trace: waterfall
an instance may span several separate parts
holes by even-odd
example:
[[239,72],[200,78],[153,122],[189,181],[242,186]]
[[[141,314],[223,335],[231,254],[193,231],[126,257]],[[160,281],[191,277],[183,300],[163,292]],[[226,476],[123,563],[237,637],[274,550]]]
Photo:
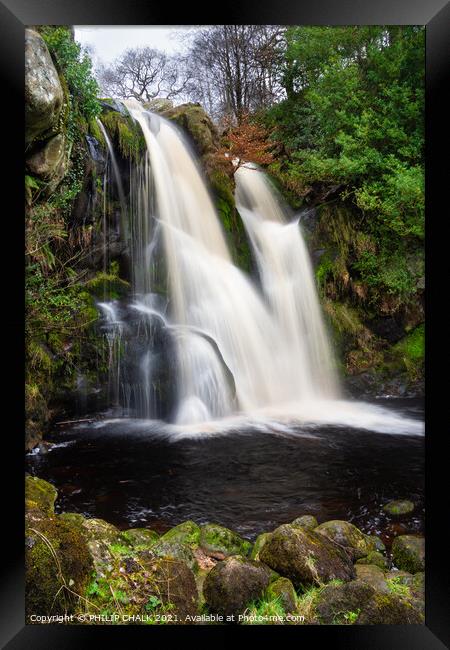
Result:
[[[261,286],[233,264],[221,224],[201,171],[181,131],[169,121],[144,109],[137,101],[129,100],[124,103],[133,119],[139,123],[147,145],[146,156],[132,171],[130,182],[129,226],[133,292],[132,307],[135,337],[139,338],[132,369],[122,388],[125,403],[130,404],[130,394],[140,393],[132,400],[138,415],[155,418],[154,400],[151,395],[158,383],[155,378],[154,347],[155,328],[172,342],[175,364],[174,406],[169,417],[177,423],[186,424],[224,417],[237,412],[248,413],[269,407],[282,409],[283,404],[334,397],[338,390],[307,251],[298,224],[292,222],[261,171],[251,166],[241,167],[236,173],[236,200],[256,258],[261,280]],[[160,285],[162,276],[168,276],[168,300],[163,299]]]
[[252,246],[260,275],[263,293],[270,307],[277,334],[276,353],[283,379],[283,394],[294,401],[300,399],[334,398],[338,396],[337,380],[330,346],[324,325],[311,263],[299,223],[260,168],[250,163],[239,167],[235,173],[236,189],[236,204]]

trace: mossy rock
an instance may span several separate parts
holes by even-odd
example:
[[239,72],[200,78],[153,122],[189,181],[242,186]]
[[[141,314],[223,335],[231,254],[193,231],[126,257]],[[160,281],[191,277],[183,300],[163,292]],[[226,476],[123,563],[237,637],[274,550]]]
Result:
[[198,603],[199,597],[195,578],[194,574],[184,562],[178,560],[166,558],[158,558],[154,559],[140,558],[146,574],[150,576],[153,582],[153,594],[157,596],[162,602],[164,606],[170,605],[168,613],[177,616],[177,624],[185,624],[187,615],[192,616],[198,614]]
[[381,553],[385,553],[386,549],[385,545],[381,539],[381,538],[375,535],[364,535],[367,543],[367,548],[369,552],[373,551],[377,551]]
[[338,520],[332,520],[321,524],[315,529],[315,533],[322,535],[339,545],[353,550],[353,557],[357,559],[364,556],[373,549],[370,547],[365,534],[361,532],[358,528],[349,522]]
[[155,556],[173,559],[183,561],[192,571],[197,572],[198,570],[198,564],[192,549],[188,544],[179,542],[175,540],[171,541],[165,540],[162,538],[152,545],[149,552]]
[[297,600],[297,596],[292,582],[287,578],[280,577],[269,584],[265,592],[265,596],[268,600],[277,599],[286,613],[293,612],[296,610]]
[[254,544],[250,555],[250,559],[255,560],[259,560],[259,554],[262,549],[264,545],[270,537],[271,533],[261,533],[256,539]]
[[130,288],[130,284],[113,273],[108,273],[100,272],[93,278],[86,282],[86,290],[97,300],[104,300],[106,295],[108,300],[117,299],[124,297],[128,294]]
[[291,526],[303,528],[307,530],[313,530],[319,526],[318,521],[314,516],[310,515],[304,515],[297,518],[291,522]]
[[231,556],[216,564],[207,575],[203,585],[203,593],[208,609],[212,612],[221,614],[225,616],[232,615],[236,616],[244,611],[249,603],[260,598],[269,584],[270,576],[270,571],[264,564],[238,556]]
[[378,567],[383,570],[388,568],[388,562],[387,558],[377,551],[371,551],[366,557],[358,559],[356,562],[357,565],[374,565]]
[[25,479],[25,495],[26,505],[29,507],[36,507],[44,513],[49,515],[54,514],[54,505],[58,494],[56,488],[46,481],[34,476],[27,475]]
[[351,559],[348,553],[326,537],[316,532],[294,527],[290,525],[282,525],[273,532],[259,554],[260,560],[276,571],[282,576],[289,578],[296,588],[311,584],[319,584],[335,579],[347,581],[352,579],[355,573]]
[[357,579],[371,585],[376,591],[384,593],[389,593],[389,588],[383,570],[379,566],[372,564],[360,564],[356,563],[355,567]]
[[121,532],[122,537],[135,549],[143,549],[151,546],[159,539],[159,535],[154,531],[149,529],[143,528],[136,528],[132,529],[129,529]]
[[424,624],[424,615],[411,601],[399,597],[391,593],[376,593],[366,604],[362,610],[355,624],[366,625],[370,624],[377,625],[385,625]]
[[127,110],[122,106],[120,111],[110,106],[106,107],[102,114],[101,119],[112,140],[114,141],[122,157],[138,162],[147,150],[145,139],[142,133],[140,126],[127,114]]
[[103,520],[94,518],[85,519],[80,529],[85,536],[87,540],[88,547],[93,561],[97,577],[104,577],[113,571],[115,557],[121,555],[128,550],[129,546],[128,542],[117,528],[111,524]]
[[316,599],[315,606],[315,612],[317,620],[322,624],[336,624],[340,625],[355,624],[360,614],[361,610],[374,596],[376,592],[373,587],[365,582],[359,580],[355,580],[341,585],[328,585],[321,589]]
[[70,613],[76,610],[91,578],[94,567],[85,537],[78,524],[55,516],[38,518],[34,517],[27,517],[25,534],[26,596],[26,615],[37,614],[45,615]]
[[425,565],[425,538],[415,535],[402,535],[395,538],[392,545],[392,555],[395,566],[403,570],[414,574],[418,572],[424,571]]
[[126,543],[122,535],[120,530],[110,523],[98,518],[85,518],[83,524],[84,529],[88,538],[100,540],[108,544],[117,544]]
[[394,516],[398,516],[408,514],[413,512],[415,507],[413,502],[406,500],[396,500],[389,502],[383,506],[383,511],[389,514]]
[[252,544],[238,535],[238,534],[231,530],[216,524],[201,525],[199,545],[209,554],[220,553],[226,556],[233,555],[239,555],[246,556],[250,554],[252,548]]
[[155,557],[146,550],[135,556],[116,558],[111,573],[106,577],[97,576],[88,586],[85,597],[102,613],[113,613],[119,610],[124,614],[151,618],[149,622],[143,619],[140,623],[157,623],[157,616],[172,617],[172,622],[184,623],[187,614],[194,615],[198,609],[198,594],[194,575],[184,563],[177,560]]
[[59,519],[60,519],[67,522],[72,523],[75,525],[81,526],[85,523],[86,518],[82,515],[78,513],[66,512],[58,515]]
[[161,542],[175,542],[189,545],[194,548],[198,546],[200,537],[200,528],[194,521],[186,521],[174,527],[162,535],[160,539]]
[[202,155],[217,149],[219,142],[218,132],[213,122],[203,109],[200,104],[186,103],[160,112],[166,118],[174,122],[188,133],[196,148],[199,154]]

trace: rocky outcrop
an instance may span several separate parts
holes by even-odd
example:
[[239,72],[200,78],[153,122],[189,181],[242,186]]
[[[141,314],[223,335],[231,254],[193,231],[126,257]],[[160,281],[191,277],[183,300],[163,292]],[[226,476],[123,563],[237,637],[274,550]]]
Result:
[[57,133],[59,120],[64,99],[64,95],[58,74],[54,65],[47,47],[41,36],[35,30],[25,29],[25,132],[27,144],[43,136]]

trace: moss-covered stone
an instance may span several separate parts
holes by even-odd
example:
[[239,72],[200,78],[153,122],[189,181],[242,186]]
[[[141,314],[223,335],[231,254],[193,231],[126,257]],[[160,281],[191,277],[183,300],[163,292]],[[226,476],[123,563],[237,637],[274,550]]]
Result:
[[250,555],[250,559],[255,560],[259,560],[259,554],[262,549],[264,545],[270,537],[271,533],[261,533],[256,539],[254,544]]
[[356,564],[363,565],[374,565],[382,569],[388,568],[388,562],[387,558],[377,551],[372,551],[365,557],[361,558],[356,561]]
[[192,571],[197,572],[198,570],[198,564],[192,549],[188,544],[176,541],[177,540],[167,541],[162,538],[157,541],[151,546],[150,553],[156,556],[161,557],[179,560],[184,562]]
[[377,551],[381,553],[385,553],[386,549],[385,545],[381,539],[381,538],[375,535],[364,535],[367,543],[367,548],[371,551]]
[[358,580],[339,585],[330,584],[324,587],[317,596],[315,604],[315,613],[317,621],[323,624],[336,624],[340,625],[355,624],[360,614],[361,610],[370,600],[375,595],[375,591],[373,587],[365,582]]
[[311,584],[320,584],[334,579],[351,580],[355,575],[353,565],[348,553],[324,536],[314,531],[309,531],[302,528],[296,528],[289,525],[283,525],[276,529],[265,544],[259,554],[260,560],[276,571],[281,575],[290,579],[296,588]]
[[315,530],[315,532],[326,537],[340,546],[346,547],[354,551],[353,556],[357,558],[362,557],[372,550],[370,547],[366,537],[358,528],[349,522],[338,520],[333,520],[320,524]]
[[370,624],[377,625],[383,625],[424,624],[424,619],[423,613],[418,610],[410,600],[400,598],[394,594],[390,593],[376,593],[367,603],[357,619],[356,623],[360,625],[366,625]]
[[289,579],[281,577],[271,582],[265,592],[265,596],[268,600],[277,599],[280,603],[286,613],[295,611],[297,604],[297,596],[293,584]]
[[216,564],[204,580],[203,591],[207,606],[211,611],[225,616],[234,614],[235,616],[242,612],[248,603],[261,597],[264,591],[268,587],[270,571],[264,564],[238,556],[231,556]]
[[202,155],[217,150],[219,137],[217,130],[211,119],[205,112],[200,104],[188,103],[171,108],[167,108],[161,112],[162,115],[174,122],[186,132],[200,155]]
[[411,513],[414,511],[414,503],[410,501],[406,500],[396,500],[389,502],[383,506],[383,511],[389,514],[394,516],[398,516]]
[[225,555],[241,555],[246,556],[250,554],[252,546],[250,542],[244,539],[234,532],[226,528],[216,524],[207,524],[201,526],[199,543],[202,548],[210,554],[219,553]]
[[375,590],[384,593],[388,593],[389,589],[387,583],[383,570],[379,566],[371,564],[360,564],[356,563],[355,567],[357,579],[371,585]]
[[143,528],[135,528],[122,531],[122,536],[133,548],[138,549],[150,547],[159,539],[159,535],[154,531],[149,529]]
[[318,521],[314,516],[310,515],[304,515],[297,518],[291,522],[291,526],[303,528],[307,530],[314,530],[318,525]]
[[84,535],[76,523],[53,516],[47,516],[40,518],[30,514],[26,520],[25,540],[26,580],[26,608],[27,616],[33,614],[48,615],[74,612],[79,605],[92,574],[93,566],[92,559]]
[[175,542],[189,545],[195,548],[199,544],[200,534],[200,528],[194,521],[186,521],[174,527],[161,536],[160,541],[165,543],[166,542],[175,543]]
[[124,158],[139,161],[146,150],[146,144],[140,126],[128,115],[113,109],[109,108],[102,113],[101,119],[111,138]]
[[36,507],[44,513],[48,515],[54,514],[54,506],[57,496],[57,491],[55,487],[46,481],[34,476],[27,475],[25,479],[25,495],[26,505],[30,508]]
[[395,538],[392,545],[392,554],[394,564],[400,569],[413,573],[424,571],[425,565],[425,539],[417,535],[402,535]]
[[59,515],[58,514],[59,519],[60,519],[67,522],[72,523],[75,525],[82,526],[84,523],[86,518],[82,515],[78,513],[66,512]]

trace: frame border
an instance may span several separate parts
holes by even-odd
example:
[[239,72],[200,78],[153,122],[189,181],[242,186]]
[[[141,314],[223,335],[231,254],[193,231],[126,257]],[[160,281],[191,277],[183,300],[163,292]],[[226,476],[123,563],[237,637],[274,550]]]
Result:
[[[195,16],[189,5],[177,9],[176,17],[185,25],[200,24],[313,24],[318,25],[417,24],[426,25],[426,207],[427,213],[426,262],[427,293],[426,298],[426,477],[427,534],[426,573],[426,625],[382,626],[305,626],[297,633],[298,627],[269,627],[191,626],[183,626],[183,640],[197,639],[199,627],[203,639],[214,642],[231,640],[236,634],[250,642],[264,638],[309,641],[324,640],[346,649],[359,648],[374,650],[406,647],[411,650],[450,648],[448,556],[448,538],[440,523],[448,520],[448,511],[439,500],[444,490],[446,447],[445,435],[440,428],[444,419],[445,393],[443,383],[430,381],[436,372],[447,370],[439,344],[446,340],[445,319],[434,313],[434,307],[444,302],[444,284],[439,285],[439,279],[444,276],[445,238],[440,236],[439,219],[444,220],[445,189],[448,184],[448,147],[443,136],[450,120],[443,97],[448,85],[450,54],[450,5],[443,0],[428,0],[422,3],[405,0],[379,0],[376,4],[366,0],[344,0],[339,5],[330,0],[316,0],[305,5],[289,0],[278,7],[273,0],[246,0],[245,4],[228,6],[226,15],[214,16],[209,12]],[[24,78],[24,26],[34,24],[163,25],[173,22],[173,10],[150,4],[147,0],[134,0],[133,4],[115,0],[44,0],[0,0],[0,65],[3,100],[0,105],[4,113],[2,136],[6,178],[2,208],[8,199],[9,209],[2,209],[8,228],[4,240],[14,253],[15,265],[13,274],[8,263],[5,290],[7,337],[2,351],[6,362],[6,396],[4,413],[10,418],[10,426],[4,430],[6,464],[11,473],[3,488],[8,550],[4,557],[0,597],[0,643],[11,650],[92,647],[114,633],[113,641],[127,641],[137,633],[142,641],[145,627],[133,626],[37,626],[25,625],[24,604],[23,438],[24,334],[23,263],[24,227],[20,216],[23,212],[23,154],[18,145],[23,136]],[[173,640],[180,627],[153,628],[151,640],[167,643]],[[443,252],[437,252],[440,243]]]

